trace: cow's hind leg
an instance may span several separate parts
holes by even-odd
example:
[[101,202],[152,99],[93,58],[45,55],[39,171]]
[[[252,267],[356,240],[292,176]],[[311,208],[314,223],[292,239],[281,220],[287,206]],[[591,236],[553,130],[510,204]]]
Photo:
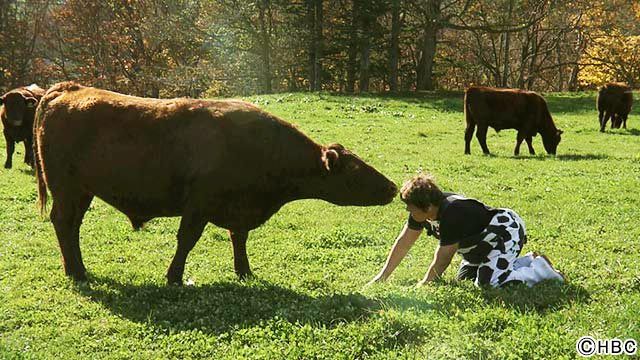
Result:
[[473,134],[475,130],[476,125],[472,123],[467,123],[467,126],[465,132],[465,154],[470,154],[470,144],[473,137]]
[[488,128],[488,126],[484,126],[478,125],[476,136],[484,154],[489,155],[490,153],[486,143],[486,139]]
[[167,280],[170,285],[182,285],[182,281],[186,260],[189,253],[193,248],[201,236],[204,229],[208,221],[195,214],[186,214],[182,216],[177,237],[178,242],[176,252],[167,272]]
[[604,132],[605,130],[606,124],[609,119],[610,119],[611,115],[608,111],[604,113],[606,114],[605,115],[601,123],[600,132]]
[[524,133],[522,131],[518,131],[517,135],[516,144],[514,151],[514,155],[517,156],[519,155],[520,146],[525,137]]
[[246,243],[248,236],[248,231],[230,231],[230,235],[232,242],[233,246],[234,262],[234,269],[240,280],[244,280],[252,275],[246,251]]
[[623,116],[622,115],[622,120],[623,128],[626,129],[627,129],[627,122],[628,114]]
[[15,146],[15,142],[11,139],[6,135],[5,134],[6,146],[6,155],[7,157],[4,166],[4,168],[9,169],[12,167],[12,157],[14,152]]
[[128,217],[131,223],[133,229],[136,231],[140,230],[144,225],[144,224],[150,220],[152,219],[148,217],[140,217],[132,215],[128,215]]
[[599,117],[599,123],[600,127],[602,127],[604,118],[605,111],[603,110],[599,110],[599,114],[598,119]]
[[86,194],[78,194],[74,196],[57,196],[53,194],[54,199],[50,217],[55,229],[62,255],[66,275],[73,277],[77,281],[86,281],[86,269],[83,263],[79,243],[79,230],[84,216],[94,196]]
[[24,142],[25,149],[25,153],[24,162],[25,163],[32,167],[34,167],[33,153],[33,148],[32,139],[26,139]]
[[612,116],[611,121],[611,129],[615,129],[620,128],[621,123],[621,119],[619,115],[614,113]]

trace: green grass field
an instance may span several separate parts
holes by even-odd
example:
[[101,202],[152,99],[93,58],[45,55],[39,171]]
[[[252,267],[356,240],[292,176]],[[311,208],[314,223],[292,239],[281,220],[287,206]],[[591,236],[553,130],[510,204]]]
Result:
[[[304,358],[343,359],[443,358],[452,359],[553,359],[576,358],[575,341],[584,334],[599,338],[640,338],[640,116],[631,113],[628,128],[599,133],[594,94],[545,94],[556,123],[565,132],[556,157],[546,156],[539,136],[533,140],[538,156],[529,156],[524,143],[519,157],[512,157],[516,134],[513,130],[489,133],[488,145],[495,156],[484,156],[474,137],[471,156],[464,156],[462,95],[454,94],[405,97],[357,97],[308,94],[284,94],[250,97],[251,101],[293,123],[318,143],[340,142],[399,184],[421,170],[431,172],[444,190],[462,193],[493,206],[514,208],[528,224],[529,240],[524,251],[535,250],[548,255],[570,280],[568,284],[545,283],[530,289],[523,287],[487,291],[453,279],[460,259],[457,255],[443,281],[420,288],[413,287],[426,271],[437,241],[424,235],[387,283],[362,288],[378,272],[407,215],[399,198],[385,207],[339,207],[315,199],[288,204],[262,227],[250,233],[248,253],[256,279],[239,283],[233,271],[232,248],[225,230],[209,225],[188,259],[184,278],[194,280],[195,286],[166,287],[164,275],[175,249],[178,219],[154,219],[141,232],[133,232],[125,216],[95,199],[81,229],[81,245],[90,283],[77,285],[64,276],[59,249],[52,225],[37,214],[35,181],[27,166],[22,164],[23,146],[19,145],[12,170],[0,169],[0,358],[17,359],[171,358],[254,359]],[[0,157],[4,161],[4,141]]]

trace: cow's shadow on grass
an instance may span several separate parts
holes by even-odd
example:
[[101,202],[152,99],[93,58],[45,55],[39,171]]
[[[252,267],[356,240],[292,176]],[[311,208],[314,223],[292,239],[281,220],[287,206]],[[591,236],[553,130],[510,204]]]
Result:
[[[265,322],[274,319],[285,320],[292,323],[309,324],[314,327],[332,328],[341,324],[367,320],[384,307],[382,300],[370,298],[358,293],[321,295],[316,297],[258,279],[253,279],[247,282],[233,281],[222,281],[204,285],[179,287],[154,284],[135,284],[121,283],[113,279],[91,276],[91,282],[77,285],[76,290],[92,301],[100,304],[115,315],[135,322],[148,324],[170,331],[187,331],[196,329],[205,333],[219,334],[255,325],[264,326]],[[417,341],[419,334],[414,337],[407,337],[406,342]]]
[[632,129],[620,129],[622,130],[615,129],[611,129],[606,131],[605,134],[617,135],[628,136],[640,136],[640,129],[630,128]]
[[35,176],[35,170],[33,168],[27,167],[29,168],[23,168],[19,169],[20,172],[27,175],[34,176]]
[[588,153],[584,154],[562,154],[554,156],[550,155],[524,155],[514,156],[516,155],[505,156],[503,157],[512,158],[518,160],[531,160],[550,161],[556,159],[562,161],[580,161],[603,160],[610,159],[611,157],[607,155],[603,154],[593,154]]

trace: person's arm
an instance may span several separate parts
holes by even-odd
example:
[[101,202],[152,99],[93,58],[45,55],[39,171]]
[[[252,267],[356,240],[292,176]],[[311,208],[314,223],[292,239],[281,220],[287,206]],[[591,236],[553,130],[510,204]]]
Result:
[[406,223],[404,227],[400,233],[391,249],[385,264],[381,270],[367,285],[377,282],[386,280],[399,264],[419,237],[423,229],[418,230],[410,229]]
[[454,255],[458,249],[458,242],[450,245],[439,245],[435,252],[433,260],[424,278],[418,284],[418,286],[423,285],[427,282],[433,281],[441,276],[450,264],[452,259]]

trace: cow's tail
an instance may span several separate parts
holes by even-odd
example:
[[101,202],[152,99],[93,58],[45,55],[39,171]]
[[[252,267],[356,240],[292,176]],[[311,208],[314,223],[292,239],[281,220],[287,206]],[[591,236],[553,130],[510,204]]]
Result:
[[475,125],[475,119],[474,119],[470,110],[470,102],[469,95],[470,97],[469,90],[465,91],[464,100],[464,114],[467,128],[473,125]]
[[33,127],[33,149],[38,195],[38,206],[41,216],[46,216],[46,205],[48,200],[47,185],[46,179],[43,166],[40,139],[42,132],[41,125],[47,103],[46,97],[43,97],[40,102],[36,110]]

